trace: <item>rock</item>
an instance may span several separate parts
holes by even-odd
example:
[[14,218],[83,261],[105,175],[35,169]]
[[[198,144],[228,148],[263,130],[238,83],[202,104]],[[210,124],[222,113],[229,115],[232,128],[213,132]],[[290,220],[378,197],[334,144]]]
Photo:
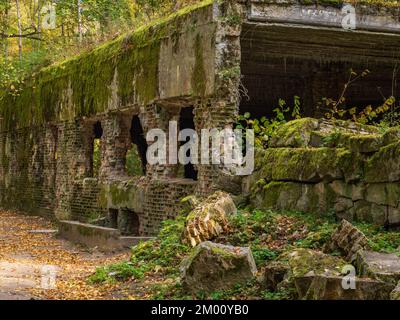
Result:
[[241,194],[242,190],[242,181],[243,177],[241,176],[236,175],[227,171],[221,170],[220,170],[215,182],[216,188],[228,193],[232,194],[237,195]]
[[352,200],[347,198],[342,197],[338,197],[336,201],[334,207],[335,213],[336,211],[337,216],[342,216],[343,214],[347,215],[349,211],[351,211],[354,205]]
[[400,281],[400,258],[395,254],[382,253],[364,250],[360,250],[357,254],[356,260],[356,264],[359,274],[383,281],[395,285]]
[[200,203],[200,200],[194,195],[190,195],[181,199],[180,204],[181,202],[182,207],[185,212],[189,212],[196,208]]
[[312,300],[385,300],[389,298],[390,293],[393,288],[392,286],[381,281],[365,278],[355,278],[355,289],[347,289],[343,286],[344,276],[320,275],[310,274],[295,279],[295,284],[299,295],[299,299]]
[[393,207],[397,207],[400,201],[399,197],[400,193],[400,183],[381,183],[379,184],[369,184],[366,190],[366,195],[365,200],[376,204],[392,206]]
[[364,199],[365,187],[363,184],[349,184],[339,180],[335,180],[329,185],[334,192],[339,196],[350,199],[353,201]]
[[280,181],[307,182],[312,182],[317,183],[323,181],[331,181],[340,179],[344,179],[344,173],[350,176],[357,175],[354,167],[356,162],[351,152],[343,148],[269,148],[263,153],[262,163],[259,174],[267,180]]
[[286,264],[282,262],[278,261],[274,261],[270,263],[264,268],[263,273],[261,280],[261,286],[270,291],[276,291],[277,288],[279,284],[283,281],[289,270],[289,266]]
[[350,137],[348,142],[349,144],[349,149],[354,152],[363,153],[370,153],[379,151],[379,150],[383,145],[383,140],[381,135],[376,134],[372,134],[364,135],[366,134],[362,135],[355,135]]
[[251,201],[256,207],[268,209],[272,208],[282,210],[295,210],[313,213],[313,212],[322,214],[328,212],[334,205],[335,195],[328,184],[323,183],[313,184],[304,184],[293,182],[277,182],[273,181],[264,186],[261,192],[257,192],[251,197]]
[[368,183],[379,183],[396,182],[400,180],[400,141],[383,147],[376,153],[370,158],[366,161],[365,170],[365,181]]
[[305,147],[309,146],[310,142],[311,133],[319,127],[318,119],[306,118],[301,119],[293,120],[279,127],[275,134],[271,139],[270,144],[269,142],[270,147]]
[[321,252],[309,249],[297,249],[281,257],[281,260],[288,261],[289,270],[285,276],[283,281],[278,284],[277,289],[291,292],[293,297],[304,296],[308,290],[310,283],[305,277],[311,275],[340,276],[343,268],[346,264],[346,262],[337,257],[330,256]]
[[363,200],[354,202],[354,215],[357,220],[367,222],[373,224],[382,226],[386,224],[387,220],[387,210],[386,206],[380,205]]
[[399,126],[388,129],[383,135],[383,141],[385,145],[387,145],[400,141],[400,128]]
[[344,277],[346,262],[340,258],[328,255],[321,252],[307,249],[300,249],[292,252],[287,257],[290,268],[289,274],[282,283],[287,282],[291,282],[297,292],[298,298],[302,299],[319,300],[353,300],[376,299],[388,299],[390,293],[393,289],[393,285],[389,284],[377,279],[359,278],[355,278],[356,289],[347,289],[342,285],[347,283]]
[[400,209],[398,208],[388,207],[388,226],[393,226],[398,227],[400,224]]
[[346,261],[351,263],[356,259],[356,255],[359,250],[364,249],[369,249],[368,238],[358,229],[345,219],[341,223],[336,230],[332,235],[330,239],[325,245],[323,249],[324,253],[330,253],[336,251],[340,251],[345,257]]
[[207,241],[194,248],[190,256],[183,260],[180,267],[181,275],[181,282],[184,289],[193,293],[200,292],[209,293],[215,291],[230,289],[239,284],[242,285],[253,278],[257,272],[257,270],[251,250],[247,247],[237,247],[213,243]]
[[395,288],[391,293],[390,296],[390,300],[400,300],[400,281]]
[[218,191],[196,206],[194,210],[189,213],[186,220],[186,224],[183,236],[183,241],[192,245],[193,247],[204,241],[211,240],[223,233],[229,230],[227,217],[230,215],[236,214],[237,210],[235,205],[230,195],[224,192]]
[[288,254],[287,257],[290,268],[290,276],[293,278],[303,277],[304,276],[311,273],[315,275],[328,275],[337,276],[341,275],[343,268],[347,264],[343,259],[325,254],[322,252],[309,249],[297,249]]

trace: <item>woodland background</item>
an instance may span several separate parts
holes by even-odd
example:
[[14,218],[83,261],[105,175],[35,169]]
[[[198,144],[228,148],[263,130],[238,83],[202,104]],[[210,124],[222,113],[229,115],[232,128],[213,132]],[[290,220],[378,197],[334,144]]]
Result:
[[43,67],[89,50],[102,42],[112,39],[129,30],[133,30],[147,21],[156,17],[165,15],[196,0],[56,0],[52,1],[44,0],[0,0],[0,93],[11,90],[13,86],[20,84],[27,75]]

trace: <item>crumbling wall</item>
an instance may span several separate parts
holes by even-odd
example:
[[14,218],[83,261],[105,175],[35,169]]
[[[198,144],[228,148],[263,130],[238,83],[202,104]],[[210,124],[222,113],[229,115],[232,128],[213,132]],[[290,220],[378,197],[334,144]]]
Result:
[[[213,189],[213,170],[200,168],[198,181],[178,177],[179,165],[147,165],[145,176],[129,176],[125,167],[126,154],[132,143],[131,131],[132,117],[138,116],[145,136],[150,129],[163,129],[167,134],[169,121],[179,121],[181,108],[193,107],[196,130],[231,125],[236,113],[236,95],[229,94],[238,88],[240,51],[237,47],[240,27],[239,19],[233,25],[228,18],[242,8],[233,1],[221,2],[206,0],[151,23],[83,55],[60,64],[43,69],[28,79],[19,94],[3,94],[0,100],[0,152],[1,156],[0,177],[0,207],[37,213],[45,213],[60,220],[97,221],[101,218],[110,220],[110,215],[119,214],[121,219],[129,220],[125,215],[134,214],[139,235],[154,235],[163,221],[180,213],[180,199],[192,193],[206,193]],[[94,171],[94,138],[100,141],[99,160],[101,164],[97,176]],[[94,132],[94,125],[101,126],[101,135]],[[141,163],[141,159],[135,159],[134,163]]]
[[384,226],[395,226],[400,224],[399,198],[400,194],[400,163],[398,159],[400,144],[400,128],[389,129],[383,134],[377,127],[360,125],[351,122],[318,120],[310,118],[305,118],[287,123],[281,127],[271,141],[270,148],[257,152],[255,173],[244,182],[245,190],[256,207],[303,211],[321,215],[334,214],[339,218],[369,222]]
[[[132,142],[130,134],[133,116],[138,116],[145,135],[151,129],[161,129],[168,133],[168,121],[178,121],[183,108],[193,108],[193,121],[196,130],[233,127],[243,93],[241,63],[250,56],[243,56],[242,44],[263,45],[257,37],[265,38],[263,31],[276,38],[278,29],[272,32],[267,18],[263,12],[261,24],[269,28],[253,28],[252,2],[264,8],[271,5],[271,1],[221,1],[205,0],[118,38],[76,58],[44,69],[25,81],[25,85],[19,93],[2,95],[0,101],[0,206],[37,213],[45,213],[60,219],[91,221],[101,217],[110,219],[110,215],[134,213],[139,222],[139,235],[152,235],[157,232],[162,221],[179,213],[181,207],[180,199],[190,194],[205,196],[216,190],[236,187],[238,178],[230,176],[218,165],[197,164],[197,181],[179,177],[180,166],[175,164],[147,165],[145,176],[129,176],[125,168],[125,155]],[[297,194],[317,194],[306,190],[313,188],[323,195],[340,182],[357,186],[358,180],[348,181],[345,175],[314,177],[308,180],[299,179],[294,168],[290,180],[281,171],[278,176],[262,176],[267,170],[259,156],[256,177],[266,178],[270,188],[280,188],[275,196],[282,199],[285,188],[297,189],[292,203],[298,204]],[[314,169],[331,171],[348,158],[352,151],[345,148],[328,149],[320,147],[314,152],[303,146],[297,146],[282,154],[283,146],[264,151],[274,161],[285,161],[291,155],[309,160]],[[342,195],[332,205],[346,207],[341,212],[354,212],[354,217],[368,210],[352,209],[364,203]],[[392,203],[377,203],[366,197],[368,205],[386,209],[384,219],[380,213],[369,220],[389,221],[395,214],[388,214],[398,208]],[[100,141],[100,167],[97,176],[93,169],[93,141],[96,136]],[[393,59],[392,52],[382,45],[380,49],[372,51],[377,61]],[[337,50],[351,50],[351,58],[358,58],[365,48],[347,43]],[[319,200],[308,206],[311,211],[320,211],[320,202],[330,209],[331,198],[327,196],[327,200]],[[265,188],[253,201],[265,207],[269,202]],[[318,162],[332,157],[338,161],[327,166],[318,167]],[[296,30],[284,33],[287,41],[301,29],[303,34],[309,32],[301,27]],[[321,43],[321,56],[331,55],[330,48]],[[314,30],[319,39],[328,40],[325,30]],[[363,38],[368,43],[371,38],[376,39],[374,49],[382,38],[369,34]],[[101,125],[102,135],[95,134],[93,127],[96,123]],[[278,2],[280,6],[295,3],[298,9],[298,1]],[[309,56],[309,44],[300,53],[305,56]],[[358,152],[360,161],[371,154]],[[319,7],[313,3],[306,2],[305,7]],[[273,48],[287,48],[276,44],[273,37]],[[344,35],[336,30],[331,31],[340,38]]]

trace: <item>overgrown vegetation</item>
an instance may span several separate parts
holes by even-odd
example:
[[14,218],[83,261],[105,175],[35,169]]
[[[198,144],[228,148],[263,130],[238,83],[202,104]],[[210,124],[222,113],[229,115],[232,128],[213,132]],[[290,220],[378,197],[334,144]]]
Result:
[[143,169],[140,157],[138,153],[137,146],[134,144],[132,144],[130,149],[127,151],[125,165],[126,172],[131,176],[139,176],[143,175]]
[[[89,281],[93,284],[121,281],[132,281],[137,285],[143,282],[151,284],[144,286],[142,290],[146,290],[146,297],[153,299],[180,299],[184,298],[211,299],[246,299],[255,297],[265,299],[289,299],[289,292],[282,291],[276,292],[270,292],[262,289],[259,283],[255,280],[250,281],[247,285],[235,287],[231,290],[214,292],[208,296],[200,292],[195,296],[188,296],[182,289],[179,282],[179,265],[183,258],[189,254],[191,248],[181,243],[181,237],[184,226],[185,217],[181,215],[174,220],[165,221],[157,239],[140,244],[132,248],[132,257],[130,261],[113,265],[98,268],[95,274],[90,277]],[[245,208],[239,210],[238,214],[230,217],[231,232],[213,241],[236,246],[250,246],[259,270],[267,263],[277,259],[285,253],[297,248],[308,248],[320,250],[338,225],[333,216],[318,216],[297,212],[283,212]],[[366,224],[355,224],[370,238],[372,249],[379,251],[400,253],[398,246],[400,242],[400,233],[386,231],[381,228]]]
[[292,119],[299,119],[301,116],[301,111],[300,98],[296,95],[293,100],[293,106],[287,106],[286,101],[282,99],[279,99],[279,103],[277,107],[273,109],[274,116],[270,118],[264,116],[259,119],[252,119],[251,115],[248,111],[242,115],[239,115],[237,119],[236,129],[253,129],[255,137],[255,145],[258,147],[267,147],[270,139],[278,128],[289,120]]
[[355,72],[352,68],[349,72],[349,77],[346,83],[345,83],[342,91],[337,99],[329,98],[323,98],[319,108],[326,111],[324,116],[328,119],[334,119],[349,120],[357,123],[384,126],[394,126],[399,124],[397,115],[399,106],[396,106],[396,99],[393,91],[391,96],[387,98],[382,95],[383,101],[381,105],[375,107],[371,105],[369,105],[361,109],[356,107],[349,107],[346,103],[346,94],[351,85],[357,81],[361,80],[369,75],[370,71],[367,69],[360,73]]
[[29,74],[42,67],[92,49],[100,43],[113,39],[130,30],[135,29],[152,20],[166,15],[191,3],[200,2],[196,0],[140,0],[136,1],[126,0],[60,0],[56,1],[36,0],[27,1],[23,0],[0,0],[0,47],[2,51],[0,58],[0,92],[21,81]]

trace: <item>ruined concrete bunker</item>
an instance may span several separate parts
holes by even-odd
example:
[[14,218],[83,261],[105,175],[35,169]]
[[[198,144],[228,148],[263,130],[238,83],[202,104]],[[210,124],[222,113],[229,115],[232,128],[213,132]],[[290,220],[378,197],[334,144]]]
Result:
[[[204,128],[222,128],[233,125],[239,113],[249,112],[255,117],[271,114],[279,99],[291,101],[295,95],[300,97],[304,115],[319,118],[323,112],[318,104],[322,97],[336,97],[347,79],[349,69],[370,71],[370,76],[349,90],[348,106],[362,106],[381,103],[382,96],[398,95],[397,76],[400,42],[399,8],[361,4],[357,6],[357,29],[343,30],[341,4],[307,1],[213,1],[207,0],[142,27],[78,57],[44,69],[28,78],[20,92],[1,96],[0,145],[0,203],[2,207],[51,216],[57,219],[91,222],[108,216],[108,222],[127,233],[142,236],[154,235],[159,229],[162,221],[179,214],[183,197],[192,194],[204,196],[238,182],[233,180],[227,184],[218,166],[203,165],[187,168],[177,165],[150,165],[145,162],[146,143],[143,138],[150,129],[159,128],[168,131],[168,121],[176,121],[183,127],[193,127],[198,131]],[[126,169],[127,152],[134,146],[133,162],[141,169],[129,174]],[[100,161],[94,163],[94,147],[99,147]]]

